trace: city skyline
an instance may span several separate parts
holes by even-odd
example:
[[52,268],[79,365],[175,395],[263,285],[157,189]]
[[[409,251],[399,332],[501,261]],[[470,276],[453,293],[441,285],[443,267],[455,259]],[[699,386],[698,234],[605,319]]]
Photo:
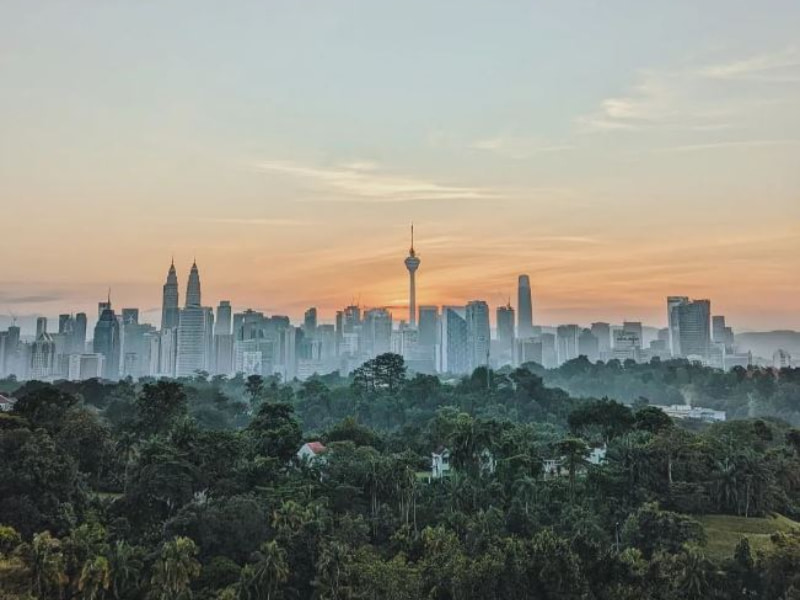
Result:
[[[439,303],[416,299],[416,276],[421,262],[413,245],[413,229],[412,225],[412,245],[403,263],[406,271],[406,302],[386,305],[374,304],[366,301],[360,296],[351,295],[349,300],[328,308],[314,302],[306,303],[300,311],[283,311],[256,305],[240,303],[224,292],[204,305],[212,308],[218,303],[225,303],[229,310],[252,310],[287,318],[301,325],[309,316],[309,311],[313,311],[313,320],[322,324],[335,324],[337,312],[344,306],[354,306],[362,310],[388,310],[396,323],[404,322],[414,328],[421,309],[428,307],[466,306],[482,295],[478,292],[447,303]],[[528,274],[520,274],[515,277],[515,304],[510,304],[511,294],[497,300],[480,300],[491,306],[489,319],[493,332],[498,326],[497,318],[491,315],[507,306],[515,316],[514,329],[520,337],[529,337],[536,327],[556,328],[565,323],[587,326],[597,322],[620,326],[634,319],[652,329],[671,328],[671,303],[675,300],[689,301],[689,296],[666,296],[668,308],[664,311],[662,298],[658,316],[649,321],[637,315],[626,314],[616,319],[596,315],[584,320],[549,320],[539,314],[539,298]],[[181,302],[187,308],[199,308],[205,303],[201,302],[199,266],[195,255],[183,279],[172,255],[161,294],[161,307],[142,308],[124,299],[115,301],[114,306],[136,311],[138,323],[141,313],[141,322],[156,326],[160,323],[162,329],[177,328]],[[90,313],[99,307],[98,318],[102,315],[103,310],[112,304],[112,287],[106,289],[107,299],[95,302],[76,310],[62,306],[53,314],[8,312],[4,315],[0,314],[0,325],[7,326],[13,322],[20,327],[23,335],[38,334],[41,319],[57,322],[65,316]],[[748,328],[736,327],[739,332],[756,331]],[[715,298],[715,312],[724,312],[720,307]],[[414,259],[410,270],[408,260]],[[179,291],[183,284],[185,293]],[[410,313],[414,306],[413,319]],[[772,330],[792,330],[788,328]]]
[[9,0],[0,27],[0,190],[5,228],[0,240],[0,285],[0,313],[56,315],[61,309],[88,310],[110,285],[117,297],[145,310],[160,306],[154,286],[172,252],[183,275],[196,254],[206,273],[204,294],[300,318],[305,307],[315,303],[325,315],[355,297],[372,306],[404,306],[409,276],[397,261],[396,248],[407,247],[407,224],[414,219],[424,260],[417,282],[419,303],[446,305],[481,296],[495,306],[514,296],[517,273],[529,273],[539,317],[549,323],[635,319],[663,323],[660,298],[676,293],[712,298],[741,329],[800,329],[800,164],[800,49],[795,38],[800,5],[788,0],[749,2],[675,0],[653,10],[640,2],[493,3],[356,0],[302,6],[277,2],[220,5],[173,0],[158,6],[125,2],[78,8],[59,3]]

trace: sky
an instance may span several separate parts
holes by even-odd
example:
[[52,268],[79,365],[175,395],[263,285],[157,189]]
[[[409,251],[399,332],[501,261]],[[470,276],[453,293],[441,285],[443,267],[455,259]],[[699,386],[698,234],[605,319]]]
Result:
[[736,330],[800,329],[800,6],[796,0],[528,0],[375,0],[99,1],[0,0],[0,316],[93,311],[111,286],[115,306],[136,306],[157,322],[164,278],[174,255],[183,292],[193,257],[200,267],[206,305],[228,298],[235,306],[300,317],[305,307],[318,306],[324,322],[346,303],[391,307],[403,318],[409,287],[403,260],[408,251],[410,222],[415,222],[419,304],[459,304],[483,298],[493,306],[515,299],[517,274],[530,274],[537,324],[634,320],[663,325],[667,294],[712,299],[712,312],[725,315]]

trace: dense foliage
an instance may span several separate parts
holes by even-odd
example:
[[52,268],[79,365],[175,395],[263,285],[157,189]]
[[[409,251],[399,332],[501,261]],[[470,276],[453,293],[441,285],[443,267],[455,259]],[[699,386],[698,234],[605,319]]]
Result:
[[[498,372],[481,369],[452,385],[427,374],[409,377],[400,357],[384,354],[345,378],[333,375],[285,384],[274,378],[196,378],[179,381],[0,383],[19,400],[11,413],[0,413],[0,598],[181,599],[475,599],[794,598],[800,594],[800,533],[776,534],[768,548],[756,552],[745,537],[727,559],[712,558],[705,552],[706,534],[696,517],[712,513],[752,518],[777,513],[800,519],[800,430],[791,428],[800,412],[800,370],[718,372],[680,361],[642,365],[611,363],[593,365],[581,358],[548,373],[535,365]],[[676,404],[689,399],[742,418],[712,425],[673,421],[651,403]],[[447,447],[452,469],[446,478],[429,477],[431,452]],[[298,448],[309,440],[322,440],[328,451],[312,461],[297,459]],[[601,465],[589,462],[590,448],[608,449]]]

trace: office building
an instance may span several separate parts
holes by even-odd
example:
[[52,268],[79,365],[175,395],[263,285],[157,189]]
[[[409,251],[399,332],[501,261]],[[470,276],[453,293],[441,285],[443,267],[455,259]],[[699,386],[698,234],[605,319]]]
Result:
[[514,365],[515,327],[515,311],[509,302],[507,305],[498,307],[496,311],[497,343],[497,352],[496,361],[497,366]]
[[534,336],[532,313],[532,300],[530,282],[528,275],[520,275],[518,279],[518,293],[517,316],[518,320],[517,335],[520,338],[526,338]]
[[490,355],[490,328],[489,305],[483,300],[474,300],[467,303],[465,310],[465,315],[467,334],[468,368],[470,372],[480,366],[488,366]]
[[173,259],[173,261],[168,271],[167,279],[163,287],[162,304],[162,311],[161,330],[177,328],[179,320],[179,287],[177,275]]

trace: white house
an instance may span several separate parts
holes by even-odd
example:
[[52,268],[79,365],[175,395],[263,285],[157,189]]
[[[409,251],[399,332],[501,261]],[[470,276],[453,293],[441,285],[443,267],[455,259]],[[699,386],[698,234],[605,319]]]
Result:
[[0,412],[10,412],[13,408],[16,402],[16,399],[11,398],[1,395],[0,396]]
[[432,453],[431,464],[431,479],[439,479],[447,475],[451,469],[450,464],[450,451],[446,448],[442,447]]
[[326,452],[326,448],[320,441],[306,442],[298,451],[296,455],[301,462],[313,462],[319,460],[324,460],[323,454]]
[[[439,479],[448,475],[451,470],[450,457],[450,452],[446,447],[441,447],[436,451],[432,452],[431,459],[431,479]],[[483,474],[491,474],[495,472],[497,462],[494,456],[488,449],[484,449],[480,454],[480,469]]]

